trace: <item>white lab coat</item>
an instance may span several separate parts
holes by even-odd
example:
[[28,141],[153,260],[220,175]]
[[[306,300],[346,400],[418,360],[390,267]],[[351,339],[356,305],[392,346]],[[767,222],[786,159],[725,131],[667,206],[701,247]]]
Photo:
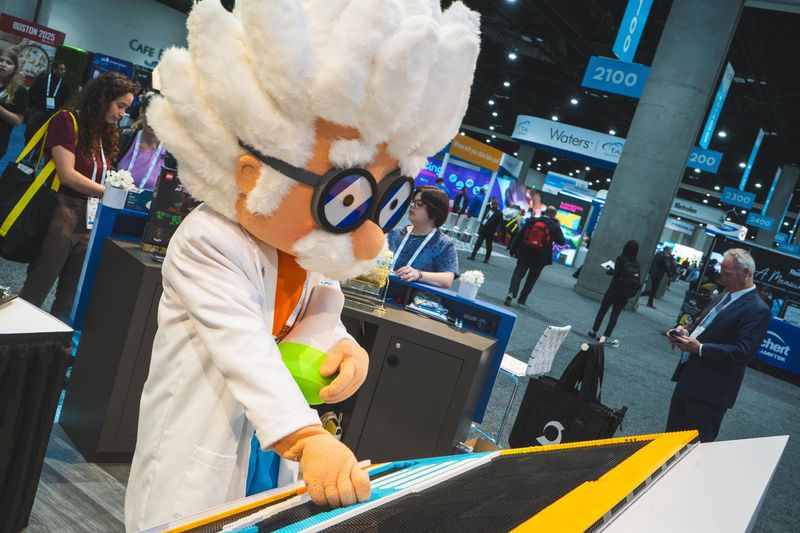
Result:
[[[309,407],[284,364],[271,333],[278,261],[277,250],[257,241],[241,227],[202,204],[185,219],[172,239],[163,268],[163,292],[158,313],[158,330],[154,342],[149,374],[142,393],[137,444],[130,473],[125,502],[125,522],[127,531],[135,531],[212,507],[244,496],[252,433],[254,428],[262,446],[268,446],[302,427],[319,423],[318,413]],[[334,295],[342,299],[338,284],[313,273],[309,279],[307,301]],[[351,339],[338,319],[329,340]],[[302,312],[297,324],[309,327]]]

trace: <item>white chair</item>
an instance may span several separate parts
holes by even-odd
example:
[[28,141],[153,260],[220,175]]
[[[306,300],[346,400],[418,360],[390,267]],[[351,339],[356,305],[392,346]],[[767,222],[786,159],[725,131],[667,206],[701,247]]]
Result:
[[500,367],[500,371],[510,376],[513,381],[513,389],[503,414],[497,434],[493,437],[484,432],[479,426],[473,423],[472,428],[492,443],[498,446],[509,414],[522,379],[540,376],[550,371],[555,356],[571,329],[570,325],[562,327],[548,326],[533,349],[527,363],[520,360],[508,354],[504,354]]

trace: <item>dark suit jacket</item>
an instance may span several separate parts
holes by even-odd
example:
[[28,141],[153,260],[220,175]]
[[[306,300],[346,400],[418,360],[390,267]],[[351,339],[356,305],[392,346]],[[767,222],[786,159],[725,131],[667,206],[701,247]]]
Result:
[[[479,233],[488,237],[492,237],[496,234],[499,227],[503,220],[502,211],[498,209],[489,214],[489,209],[487,206],[486,214],[485,212],[481,224],[478,229]],[[482,223],[485,219],[486,223]]]
[[[757,290],[752,290],[728,305],[697,338],[702,344],[702,357],[693,353],[685,364],[680,362],[671,380],[677,381],[676,391],[692,396],[717,406],[731,408],[734,404],[744,376],[746,365],[757,352],[767,332],[771,318],[770,310],[759,296]],[[722,296],[720,295],[706,307],[701,317],[705,316],[717,303]]]

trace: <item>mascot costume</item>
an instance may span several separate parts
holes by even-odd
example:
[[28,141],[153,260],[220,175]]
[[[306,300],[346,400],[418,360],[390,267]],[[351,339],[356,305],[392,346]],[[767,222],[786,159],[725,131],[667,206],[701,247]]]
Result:
[[345,331],[339,317],[344,301],[338,282],[369,271],[385,246],[385,234],[401,219],[413,195],[413,180],[431,155],[442,149],[457,133],[467,105],[479,47],[478,15],[457,1],[443,12],[437,0],[237,0],[231,13],[217,0],[198,1],[188,18],[188,49],[169,48],[158,67],[161,93],[148,108],[148,121],[177,160],[181,180],[193,196],[203,202],[186,218],[172,239],[163,267],[163,289],[150,369],[141,400],[138,438],[126,495],[125,518],[127,530],[138,530],[244,497],[252,442],[290,462],[297,462],[311,499],[324,506],[350,505],[369,498],[370,482],[351,451],[324,429],[285,362],[279,343],[311,346],[328,357],[313,371],[334,379],[318,393],[323,402],[337,403],[352,395],[365,379],[369,356]]

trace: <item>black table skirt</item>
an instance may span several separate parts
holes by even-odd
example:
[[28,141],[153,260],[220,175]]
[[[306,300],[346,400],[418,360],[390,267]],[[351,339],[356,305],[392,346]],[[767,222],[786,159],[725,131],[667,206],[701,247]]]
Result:
[[0,338],[0,533],[17,533],[27,525],[37,488],[60,394],[70,358],[70,334],[57,333],[53,334],[44,333],[31,335],[7,335]]

